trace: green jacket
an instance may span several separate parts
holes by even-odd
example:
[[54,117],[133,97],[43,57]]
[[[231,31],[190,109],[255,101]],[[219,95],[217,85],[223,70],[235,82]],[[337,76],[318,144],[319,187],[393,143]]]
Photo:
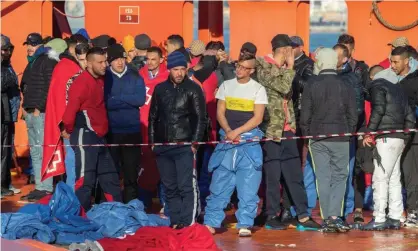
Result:
[[[286,114],[289,114],[287,119],[292,129],[296,130],[295,116],[293,108],[293,103],[291,98],[292,94],[292,82],[296,72],[293,70],[279,68],[275,65],[267,62],[264,58],[257,58],[256,66],[258,82],[265,87],[268,98],[268,103],[263,122],[260,127],[265,133],[266,137],[271,138],[278,138],[282,137],[286,118]],[[283,109],[287,106],[287,112]],[[280,141],[279,139],[274,141]]]

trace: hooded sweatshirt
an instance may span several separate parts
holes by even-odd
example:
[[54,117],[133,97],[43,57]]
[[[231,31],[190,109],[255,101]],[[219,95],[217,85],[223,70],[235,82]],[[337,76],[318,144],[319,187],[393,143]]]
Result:
[[[348,85],[344,82],[342,77],[338,76],[336,71],[338,58],[336,53],[333,49],[325,48],[319,51],[316,56],[316,61],[314,67],[314,76],[309,80],[309,84],[305,87],[302,99],[302,107],[300,121],[301,130],[304,136],[329,134],[349,132],[356,132],[358,117],[355,92],[353,88]],[[339,137],[335,138],[327,138],[322,140],[329,141],[348,141],[350,137]]]
[[409,63],[410,71],[404,76],[400,76],[395,73],[391,68],[386,69],[378,73],[374,76],[374,79],[378,79],[380,78],[385,79],[395,84],[399,83],[402,80],[408,75],[412,73],[418,69],[418,61],[412,58],[411,57]]
[[55,38],[48,42],[45,46],[51,48],[59,54],[61,54],[68,48],[67,44],[64,40],[59,38]]

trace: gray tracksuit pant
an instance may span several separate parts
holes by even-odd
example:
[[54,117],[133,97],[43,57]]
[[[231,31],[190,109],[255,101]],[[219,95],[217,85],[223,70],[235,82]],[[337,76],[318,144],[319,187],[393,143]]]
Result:
[[309,147],[312,159],[312,163],[316,177],[317,189],[320,205],[321,216],[324,220],[331,216],[337,216],[342,217],[344,212],[344,198],[346,189],[346,185],[349,171],[349,142],[342,142],[318,141],[310,140]]

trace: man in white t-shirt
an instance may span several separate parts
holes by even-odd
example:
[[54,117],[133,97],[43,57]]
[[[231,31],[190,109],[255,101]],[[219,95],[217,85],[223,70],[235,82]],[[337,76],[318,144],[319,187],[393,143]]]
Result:
[[[207,199],[207,205],[205,211],[204,223],[214,235],[215,228],[219,228],[225,216],[224,209],[230,201],[233,190],[237,189],[239,201],[236,217],[238,221],[237,228],[241,237],[251,236],[251,231],[256,215],[259,198],[257,194],[261,180],[263,159],[261,145],[257,142],[241,143],[237,142],[232,144],[219,144],[211,157],[209,164],[209,171],[213,173],[210,188],[210,195]],[[221,127],[220,134],[222,139],[233,141],[255,139],[262,139],[263,133],[257,128],[263,119],[265,107],[268,102],[265,88],[249,77],[255,70],[255,56],[250,54],[242,54],[236,66],[236,78],[224,82],[220,87],[216,95],[218,100],[217,111],[217,118]]]

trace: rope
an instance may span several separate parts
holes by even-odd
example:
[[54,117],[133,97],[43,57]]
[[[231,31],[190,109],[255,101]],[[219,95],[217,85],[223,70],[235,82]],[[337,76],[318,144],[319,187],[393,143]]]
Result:
[[384,25],[387,28],[396,31],[403,31],[411,29],[418,25],[418,19],[411,23],[411,24],[403,26],[396,26],[391,24],[383,18],[383,17],[378,7],[377,0],[374,0],[372,3],[372,8],[373,12],[380,23]]
[[53,7],[54,11],[55,11],[60,14],[67,17],[72,18],[82,18],[86,17],[84,15],[80,16],[74,16],[68,15],[58,9],[59,8]]

